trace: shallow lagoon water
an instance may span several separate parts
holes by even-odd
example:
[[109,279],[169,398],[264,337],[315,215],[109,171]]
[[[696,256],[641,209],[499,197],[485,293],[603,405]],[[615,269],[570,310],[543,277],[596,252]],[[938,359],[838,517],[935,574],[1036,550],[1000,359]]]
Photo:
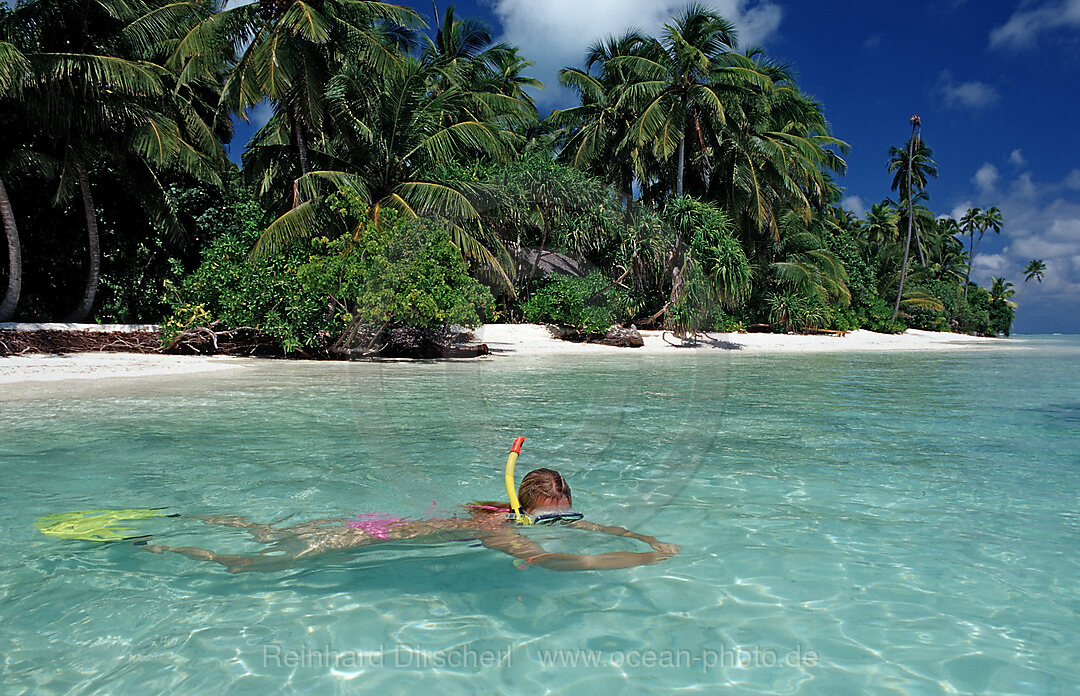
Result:
[[[440,693],[640,693],[673,690],[734,693],[1075,694],[1080,633],[1080,339],[1027,336],[1000,349],[926,353],[751,355],[496,357],[479,361],[334,365],[266,362],[247,369],[206,375],[13,388],[0,396],[0,627],[0,684],[11,694],[231,694],[413,692],[422,687]],[[112,544],[64,541],[40,535],[31,524],[40,515],[80,509],[165,506],[181,514],[241,514],[263,522],[386,512],[418,517],[454,513],[459,502],[502,497],[502,469],[509,444],[517,434],[528,437],[517,471],[544,465],[564,472],[586,517],[682,544],[682,554],[664,564],[618,571],[569,573],[517,568],[508,556],[467,543],[391,544],[315,559],[288,571],[231,575],[219,565]],[[182,518],[134,523],[163,543],[247,553],[260,547],[241,532]],[[551,549],[639,549],[627,540],[556,529],[536,532]]]

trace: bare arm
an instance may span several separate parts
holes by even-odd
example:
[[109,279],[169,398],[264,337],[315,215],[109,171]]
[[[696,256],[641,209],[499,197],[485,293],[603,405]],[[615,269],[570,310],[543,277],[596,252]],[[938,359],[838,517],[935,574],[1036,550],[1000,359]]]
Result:
[[484,546],[502,551],[512,556],[523,559],[531,564],[558,571],[617,569],[660,563],[674,555],[675,552],[660,550],[645,552],[615,552],[587,555],[546,552],[539,544],[522,536],[515,531],[511,530],[488,536],[480,540]]
[[662,542],[651,536],[645,536],[621,527],[601,525],[585,520],[579,520],[572,523],[575,528],[605,533],[610,535],[626,537],[636,539],[645,543],[655,550],[672,556],[677,555],[682,548],[678,545]]

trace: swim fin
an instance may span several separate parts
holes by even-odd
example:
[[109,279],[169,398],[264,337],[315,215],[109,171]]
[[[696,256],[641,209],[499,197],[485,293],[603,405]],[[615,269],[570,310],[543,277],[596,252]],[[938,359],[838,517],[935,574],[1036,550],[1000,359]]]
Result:
[[65,539],[91,541],[120,541],[145,537],[146,535],[129,536],[124,533],[134,531],[130,528],[119,526],[119,522],[159,517],[180,517],[179,513],[168,515],[160,511],[168,508],[145,508],[139,509],[105,510],[92,510],[53,514],[40,517],[33,525],[44,534]]

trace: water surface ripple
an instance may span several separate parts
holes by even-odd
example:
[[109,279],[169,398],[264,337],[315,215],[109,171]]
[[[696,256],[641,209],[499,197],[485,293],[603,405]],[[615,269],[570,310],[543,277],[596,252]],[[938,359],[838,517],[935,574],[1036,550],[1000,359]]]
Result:
[[[1080,629],[1080,338],[1031,337],[1011,340],[1012,349],[909,354],[712,355],[495,358],[472,362],[328,365],[275,362],[213,375],[15,388],[0,394],[0,492],[0,680],[5,694],[408,693],[427,686],[439,693],[657,693],[671,691],[744,694],[1077,694]],[[662,565],[607,572],[563,573],[517,568],[508,557],[466,542],[386,545],[315,560],[285,572],[231,575],[218,565],[141,551],[129,545],[62,541],[40,535],[31,524],[43,514],[80,509],[164,506],[185,514],[232,513],[267,522],[387,511],[411,516],[452,513],[461,501],[499,498],[507,445],[518,434],[528,437],[518,472],[544,465],[562,470],[573,486],[576,505],[596,521],[619,524],[683,545],[683,554]],[[158,541],[242,553],[261,548],[242,533],[182,518],[141,523]],[[639,549],[628,541],[561,529],[537,532],[553,550]]]

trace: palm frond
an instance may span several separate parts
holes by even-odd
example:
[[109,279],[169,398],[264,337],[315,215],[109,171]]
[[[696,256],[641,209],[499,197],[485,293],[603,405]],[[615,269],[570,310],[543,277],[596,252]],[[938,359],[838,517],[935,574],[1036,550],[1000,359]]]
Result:
[[452,187],[441,183],[426,181],[412,181],[399,184],[395,193],[415,215],[433,214],[454,219],[475,219],[480,217],[472,203],[464,194]]
[[308,239],[322,233],[331,227],[334,221],[324,207],[313,201],[305,201],[295,208],[285,213],[273,221],[260,236],[252,252],[255,259],[277,251],[298,240]]

